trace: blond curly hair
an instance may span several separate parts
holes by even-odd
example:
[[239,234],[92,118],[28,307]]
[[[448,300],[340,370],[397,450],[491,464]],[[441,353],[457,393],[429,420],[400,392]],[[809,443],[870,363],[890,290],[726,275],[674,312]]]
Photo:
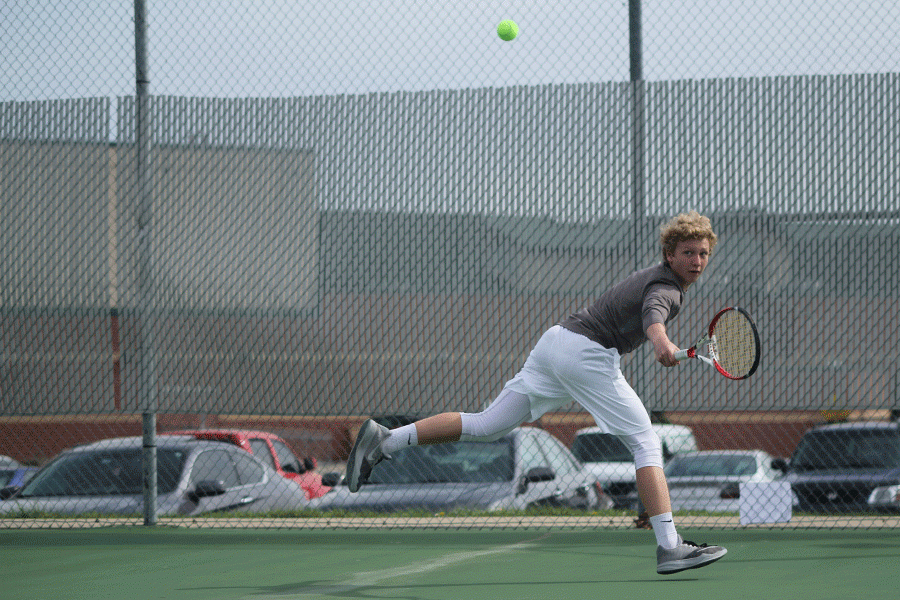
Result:
[[678,214],[660,227],[660,242],[664,262],[668,254],[673,254],[679,242],[698,239],[708,239],[711,253],[718,239],[712,228],[710,219],[693,210],[686,213]]

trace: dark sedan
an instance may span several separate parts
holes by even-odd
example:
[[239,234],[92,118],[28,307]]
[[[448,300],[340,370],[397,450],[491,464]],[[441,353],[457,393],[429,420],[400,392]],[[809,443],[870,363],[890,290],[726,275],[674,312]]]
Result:
[[821,426],[808,431],[800,441],[789,463],[786,476],[796,497],[796,508],[802,511],[824,513],[864,512],[878,507],[868,502],[875,488],[889,488],[900,483],[900,424],[887,422],[852,422]]

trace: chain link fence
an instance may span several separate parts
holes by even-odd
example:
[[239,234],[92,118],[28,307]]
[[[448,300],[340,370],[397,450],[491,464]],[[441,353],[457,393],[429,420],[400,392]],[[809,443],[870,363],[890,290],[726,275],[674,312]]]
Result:
[[[187,524],[224,511],[255,514],[248,526],[509,526],[562,523],[586,527],[632,527],[640,509],[628,456],[574,404],[497,443],[403,452],[370,488],[370,505],[335,512],[322,502],[347,490],[336,480],[361,423],[371,415],[392,426],[441,411],[479,411],[519,369],[539,334],[633,271],[659,261],[657,227],[675,213],[695,209],[709,216],[721,240],[706,275],[689,290],[685,314],[668,326],[672,341],[686,347],[720,307],[739,304],[755,316],[763,341],[763,364],[751,380],[730,383],[694,365],[662,370],[646,346],[623,359],[623,371],[650,411],[664,445],[679,522],[731,527],[755,523],[823,527],[899,526],[900,372],[890,359],[900,315],[900,6],[887,2],[571,2],[560,8],[524,2],[193,2],[6,2],[0,9],[0,451],[4,457],[0,526],[19,527],[140,520],[149,482],[158,490],[158,516]],[[504,43],[494,30],[507,17],[520,25],[519,38]],[[435,486],[443,502],[423,498]]]

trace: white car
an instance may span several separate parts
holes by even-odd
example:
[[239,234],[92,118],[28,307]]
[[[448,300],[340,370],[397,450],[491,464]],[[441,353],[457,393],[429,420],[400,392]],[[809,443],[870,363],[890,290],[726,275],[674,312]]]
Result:
[[[631,451],[616,436],[606,433],[599,427],[588,427],[577,431],[571,447],[573,454],[578,458],[600,483],[603,489],[613,500],[617,508],[634,508],[636,504],[636,479],[635,468]],[[698,445],[691,429],[682,425],[654,424],[653,428],[661,440],[664,459],[667,460],[676,454],[697,451]]]
[[683,454],[672,458],[665,468],[673,510],[689,510],[713,512],[739,512],[740,484],[771,482],[783,477],[783,471],[773,466],[774,457],[762,450],[717,450]]

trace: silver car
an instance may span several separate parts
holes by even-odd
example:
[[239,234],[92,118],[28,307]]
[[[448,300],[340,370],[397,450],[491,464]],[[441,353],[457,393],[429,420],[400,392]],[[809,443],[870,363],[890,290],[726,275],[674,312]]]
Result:
[[532,427],[520,427],[495,442],[459,442],[408,448],[395,453],[392,459],[381,462],[373,470],[369,480],[357,493],[350,493],[346,485],[339,485],[323,496],[311,501],[311,506],[325,510],[335,509],[357,511],[393,511],[405,509],[420,509],[435,512],[464,508],[491,511],[546,506],[559,506],[587,509],[612,507],[611,500],[599,490],[596,480],[563,444],[548,432]]
[[739,512],[740,484],[770,482],[782,478],[783,472],[773,466],[774,457],[761,450],[718,450],[687,453],[673,457],[666,465],[665,472],[669,487],[673,510],[693,510],[713,512]]
[[[308,503],[302,486],[283,477],[241,448],[224,442],[201,440],[188,436],[160,436],[157,440],[157,460],[158,512],[159,516],[192,515],[221,511],[256,512],[305,508]],[[105,440],[63,451],[0,505],[0,515],[12,515],[37,511],[55,514],[75,515],[88,513],[106,515],[143,515],[143,441],[140,436]]]

